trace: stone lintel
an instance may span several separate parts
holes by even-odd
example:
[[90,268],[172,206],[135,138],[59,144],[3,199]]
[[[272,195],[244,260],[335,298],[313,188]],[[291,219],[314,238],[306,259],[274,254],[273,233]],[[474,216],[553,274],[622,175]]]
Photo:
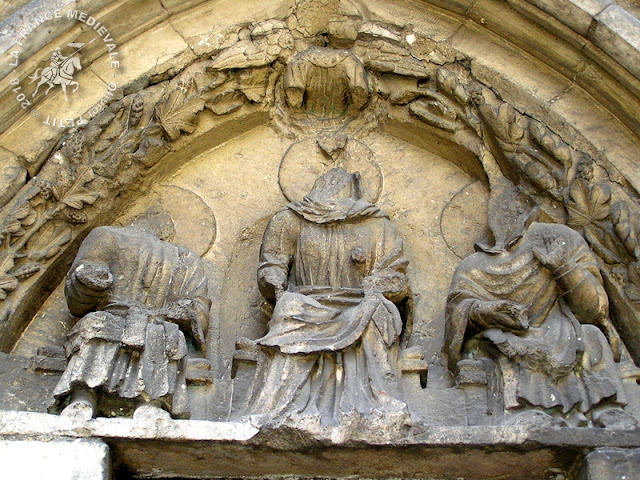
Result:
[[155,419],[103,418],[85,421],[39,413],[0,411],[0,438],[27,440],[100,439],[110,446],[114,464],[136,474],[154,477],[189,476],[193,478],[288,475],[338,478],[352,475],[373,478],[393,477],[416,478],[435,478],[452,477],[476,478],[481,471],[484,479],[504,478],[519,479],[542,478],[550,472],[570,470],[581,463],[585,451],[600,449],[640,449],[640,429],[623,431],[608,429],[571,428],[477,427],[427,426],[414,425],[405,439],[395,443],[376,442],[374,438],[364,441],[320,439],[295,428],[257,428],[249,422],[222,422]]

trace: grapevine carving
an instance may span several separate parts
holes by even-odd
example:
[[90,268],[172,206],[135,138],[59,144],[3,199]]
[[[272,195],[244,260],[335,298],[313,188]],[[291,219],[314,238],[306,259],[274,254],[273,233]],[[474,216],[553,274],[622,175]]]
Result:
[[180,137],[182,132],[193,133],[195,116],[205,105],[197,95],[193,81],[187,89],[181,83],[154,105],[146,106],[142,95],[135,94],[113,104],[87,124],[84,129],[75,131],[69,135],[36,177],[30,180],[17,195],[0,225],[0,301],[4,301],[9,293],[17,289],[21,282],[43,270],[46,264],[58,255],[64,246],[72,240],[95,213],[91,208],[107,195],[108,190],[122,189],[155,164],[168,150],[170,143]]
[[459,135],[461,131],[469,132],[481,146],[476,153],[481,158],[492,189],[499,181],[499,177],[505,176],[516,185],[518,194],[527,198],[531,204],[538,205],[548,221],[566,224],[582,234],[600,261],[617,328],[623,333],[627,348],[636,362],[640,362],[640,345],[632,331],[640,325],[640,210],[635,193],[611,181],[607,170],[598,166],[590,156],[573,148],[540,122],[520,113],[507,103],[498,98],[493,91],[471,78],[466,71],[443,67],[438,70],[433,89],[408,105],[410,113],[423,122]]

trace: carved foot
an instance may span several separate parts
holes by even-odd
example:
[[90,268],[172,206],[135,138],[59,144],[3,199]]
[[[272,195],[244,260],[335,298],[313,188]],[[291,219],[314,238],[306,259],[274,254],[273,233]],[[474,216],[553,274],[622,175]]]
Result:
[[136,408],[132,417],[136,420],[146,421],[161,420],[171,420],[171,416],[170,413],[160,407],[147,403],[143,403]]
[[92,419],[94,415],[94,409],[92,405],[84,401],[72,401],[68,406],[64,408],[60,414],[60,416],[70,418],[74,420],[81,421],[88,421]]
[[575,412],[567,418],[567,424],[571,427],[588,427],[590,424],[589,420],[583,413],[579,412]]
[[567,423],[562,419],[557,418],[547,414],[547,413],[537,410],[528,410],[511,414],[505,418],[504,423],[505,426],[540,427],[544,428],[547,427],[559,427],[567,426]]
[[607,408],[593,414],[593,419],[594,425],[598,427],[618,429],[632,429],[638,426],[638,421],[621,408]]

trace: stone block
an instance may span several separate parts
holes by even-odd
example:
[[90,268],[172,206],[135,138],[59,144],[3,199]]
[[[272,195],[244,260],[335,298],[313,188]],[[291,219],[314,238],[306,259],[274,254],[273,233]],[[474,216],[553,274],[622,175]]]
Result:
[[190,420],[226,421],[229,417],[231,409],[232,391],[232,380],[220,379],[215,379],[214,383],[195,385],[189,386]]
[[67,361],[63,347],[44,346],[37,349],[37,354],[32,359],[32,369],[37,372],[63,372],[67,366]]
[[45,375],[37,373],[31,370],[31,360],[27,357],[6,354],[0,352],[0,390],[0,410],[13,410],[22,411],[45,412],[52,399],[52,393],[59,378],[59,375]]
[[[612,59],[607,63],[603,64],[590,60],[584,66],[576,75],[575,82],[596,98],[609,111],[616,112],[616,116],[632,131],[640,131],[640,119],[637,114],[640,109],[640,98],[631,84],[623,84],[615,79],[616,72],[612,68],[617,66],[619,71],[623,69]],[[599,50],[598,48],[590,44],[590,50]]]
[[422,388],[419,374],[415,373],[403,375],[402,382],[405,399],[412,417],[416,418],[428,425],[466,425],[465,406],[465,395],[462,390],[454,388],[439,389],[433,388]]
[[[52,91],[45,97],[38,96],[41,100],[36,103],[31,115],[16,113],[13,118],[18,117],[13,125],[0,136],[0,146],[25,158],[27,163],[26,167],[31,175],[37,174],[42,163],[48,154],[57,144],[61,130],[69,126],[67,120],[77,119],[81,115],[98,103],[107,92],[107,84],[89,69],[82,69],[75,78],[80,85],[76,93],[67,92],[67,101],[59,87]],[[9,101],[9,108],[16,108],[21,111],[19,104]],[[25,129],[30,135],[24,134]],[[52,124],[56,118],[55,126]]]
[[[294,10],[294,3],[290,0],[282,2],[266,2],[258,0],[252,0],[244,2],[242,8],[238,8],[236,0],[223,0],[215,2],[206,2],[188,11],[176,18],[170,20],[171,24],[180,35],[188,41],[196,55],[201,55],[218,47],[221,38],[227,32],[233,29],[235,25],[253,23],[272,18],[284,19]],[[212,23],[209,19],[216,19]]]
[[[175,65],[188,63],[179,55],[186,51],[186,55],[192,55],[187,45],[180,35],[169,24],[162,24],[138,36],[119,47],[119,58],[123,67],[119,69],[117,81],[119,87],[123,88],[143,74],[151,76],[160,74],[165,72]],[[108,63],[104,62],[99,65],[91,65],[94,72],[106,82],[112,81],[113,71]]]
[[[558,36],[532,19],[522,15],[510,8],[506,8],[503,2],[492,0],[478,0],[469,11],[470,18],[474,21],[478,28],[475,32],[476,37],[484,30],[488,30],[521,49],[520,54],[524,51],[556,70],[569,77],[578,69],[585,59],[579,47],[577,48],[567,42],[558,42]],[[493,50],[482,51],[482,56],[490,55],[492,59],[497,57]]]
[[521,50],[512,47],[486,38],[478,38],[478,26],[464,26],[452,39],[453,47],[459,50],[472,59],[471,64],[472,72],[477,79],[486,85],[499,91],[504,100],[511,103],[520,111],[540,117],[543,113],[543,105],[556,97],[571,85],[570,81],[566,78],[556,74],[549,68],[530,56],[523,55]]
[[589,38],[599,47],[614,58],[637,78],[640,74],[640,64],[639,60],[640,56],[640,21],[618,5],[611,5],[603,11],[596,17],[597,21],[595,28],[590,31]]
[[462,388],[472,386],[483,385],[487,385],[487,373],[485,365],[482,361],[474,360],[462,360],[457,364],[458,370],[458,374],[456,378],[456,383]]
[[32,368],[37,372],[63,372],[67,365],[66,359],[44,357],[42,356],[37,356],[33,358]]
[[[414,14],[416,6],[402,2],[388,2],[383,0],[367,1],[367,9],[375,20],[386,22],[393,24],[395,19],[404,16],[413,16],[411,24],[413,32],[436,42],[446,42],[460,27],[465,20],[460,16],[475,2],[469,0],[431,0],[420,5],[421,10],[419,15]],[[434,8],[427,4],[433,4],[447,11],[447,13],[443,13],[439,8]],[[413,44],[411,49],[415,50],[417,44]],[[453,12],[460,15],[452,15],[448,12]],[[419,42],[419,38],[415,39]]]
[[428,3],[432,4],[447,10],[464,16],[469,9],[475,2],[472,0],[429,0]]
[[569,126],[574,127],[580,131],[584,137],[577,135],[565,138],[570,141],[576,139],[573,146],[593,155],[599,153],[607,158],[625,177],[636,189],[640,187],[640,176],[638,172],[636,155],[634,155],[636,142],[631,135],[629,131],[620,127],[619,123],[614,120],[613,116],[594,101],[592,96],[578,88],[571,88],[552,101],[547,107],[549,111],[548,122],[549,126],[555,126],[556,119],[560,122],[557,131],[565,130]]
[[207,0],[162,0],[162,4],[163,8],[173,14],[189,9],[193,8],[199,4],[204,2]]
[[71,441],[58,440],[54,441],[18,440],[6,440],[0,441],[0,463],[3,477],[18,480],[33,480],[37,479],[58,480],[90,479],[95,480],[110,480],[112,476],[112,469],[109,448],[104,442],[97,440],[80,439]]
[[531,3],[552,16],[581,35],[586,37],[592,22],[592,18],[614,2],[610,0],[529,0],[528,4]]
[[585,459],[578,480],[631,480],[640,478],[640,449],[606,448],[601,448],[593,451],[588,454]]
[[232,381],[233,390],[231,403],[232,407],[231,412],[232,418],[239,416],[246,406],[248,397],[251,392],[256,370],[256,362],[251,360],[240,359],[236,357],[234,360],[234,377]]

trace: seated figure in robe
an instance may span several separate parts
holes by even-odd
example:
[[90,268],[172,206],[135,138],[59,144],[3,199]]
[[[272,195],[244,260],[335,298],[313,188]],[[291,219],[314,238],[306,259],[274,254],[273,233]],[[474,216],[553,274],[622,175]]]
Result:
[[90,418],[98,413],[109,415],[129,414],[145,405],[146,410],[162,408],[175,417],[189,417],[185,378],[187,362],[188,346],[185,334],[204,351],[204,332],[208,323],[210,302],[207,298],[207,283],[201,258],[194,252],[159,239],[168,236],[174,228],[169,216],[163,213],[144,216],[129,227],[100,227],[93,230],[83,242],[66,278],[65,293],[70,312],[80,318],[70,331],[65,346],[68,364],[54,392],[58,408],[69,400],[69,404],[61,413]]
[[456,270],[449,295],[446,313],[445,352],[448,356],[450,371],[455,374],[457,362],[463,358],[490,359],[495,363],[504,402],[506,424],[519,424],[632,427],[636,421],[622,409],[626,402],[624,390],[611,345],[603,332],[607,333],[615,346],[617,337],[610,323],[608,299],[595,256],[579,233],[562,224],[532,223],[525,231],[523,219],[521,215],[519,232],[505,248],[485,249],[466,258]]
[[387,215],[364,198],[359,173],[351,174],[341,168],[335,168],[319,178],[308,196],[274,215],[265,232],[261,248],[258,275],[259,288],[264,297],[276,302],[266,335],[256,341],[262,352],[248,405],[249,413],[267,420],[292,416],[312,416],[326,426],[336,425],[347,415],[383,415],[394,412],[402,416],[408,415],[401,393],[398,365],[399,338],[403,329],[403,321],[397,304],[409,295],[405,270],[408,262],[403,255],[403,241]]

